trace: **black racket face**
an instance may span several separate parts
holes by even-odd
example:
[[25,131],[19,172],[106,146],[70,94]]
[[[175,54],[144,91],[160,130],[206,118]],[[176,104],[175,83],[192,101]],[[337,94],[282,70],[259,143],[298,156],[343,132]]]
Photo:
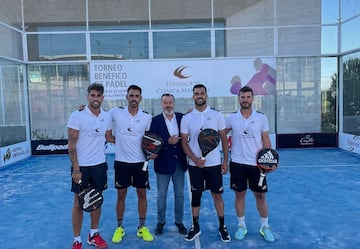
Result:
[[142,140],[142,148],[145,153],[151,154],[155,154],[159,152],[163,143],[163,141],[161,137],[156,134],[150,132],[146,132]]
[[94,188],[87,188],[89,189],[85,189],[80,193],[79,194],[79,204],[82,209],[87,212],[90,212],[95,210],[101,206],[103,202],[103,197],[101,193],[102,192],[100,192]]
[[277,151],[273,149],[268,149],[264,148],[266,149],[261,149],[258,153],[257,158],[257,162],[258,166],[262,168],[263,170],[270,171],[274,170],[278,167],[279,159],[279,155]]
[[204,157],[210,152],[215,149],[218,145],[220,141],[220,136],[218,132],[216,130],[212,129],[202,129],[198,137],[198,142],[201,150]]

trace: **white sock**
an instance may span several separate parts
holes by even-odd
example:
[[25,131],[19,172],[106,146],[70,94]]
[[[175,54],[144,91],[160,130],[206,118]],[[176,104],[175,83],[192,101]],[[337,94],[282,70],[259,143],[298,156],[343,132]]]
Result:
[[238,225],[241,226],[246,227],[245,220],[245,216],[239,217],[240,216],[237,217],[238,221]]
[[269,226],[268,221],[268,217],[264,218],[260,217],[261,224],[261,228],[266,227],[268,227]]
[[75,237],[74,236],[74,241],[72,242],[76,242],[76,241],[80,243],[81,243],[81,237],[79,236]]
[[94,234],[98,232],[98,229],[90,229],[90,237],[94,236]]

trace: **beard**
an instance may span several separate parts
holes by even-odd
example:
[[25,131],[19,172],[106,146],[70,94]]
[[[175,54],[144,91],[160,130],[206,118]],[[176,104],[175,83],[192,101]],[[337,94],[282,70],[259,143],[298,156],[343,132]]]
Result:
[[131,101],[130,103],[130,107],[133,108],[134,108],[138,107],[139,103],[136,101]]
[[173,115],[174,113],[175,112],[171,109],[165,109],[164,112],[165,115]]
[[204,99],[200,99],[196,101],[195,100],[195,105],[200,107],[205,105],[206,104],[206,100]]
[[91,102],[90,105],[93,109],[99,109],[101,105],[101,103],[97,101],[93,101],[95,102]]
[[244,103],[240,103],[241,110],[242,109],[251,109],[252,108],[252,104],[248,102],[242,102]]

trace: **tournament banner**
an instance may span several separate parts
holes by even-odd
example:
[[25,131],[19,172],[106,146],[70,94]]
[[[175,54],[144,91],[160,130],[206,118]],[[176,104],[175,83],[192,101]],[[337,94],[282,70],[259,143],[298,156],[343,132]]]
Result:
[[302,134],[277,134],[276,144],[277,142],[277,148],[321,148],[334,147],[338,147],[338,133],[304,133]]
[[194,85],[201,83],[207,86],[209,96],[214,97],[219,97],[236,95],[242,86],[247,85],[253,88],[254,95],[274,95],[276,87],[276,63],[275,58],[258,58],[254,59],[232,59],[210,60],[197,60],[145,61],[99,61],[90,63],[90,83],[102,83],[105,89],[105,98],[110,99],[125,99],[127,88],[132,84],[139,85],[143,90],[143,94],[144,98],[158,98],[164,93],[169,93],[174,94],[176,98],[189,98],[192,94],[192,89]]
[[31,156],[29,142],[24,142],[20,143],[0,148],[0,152],[1,156],[0,161],[0,167],[13,163]]

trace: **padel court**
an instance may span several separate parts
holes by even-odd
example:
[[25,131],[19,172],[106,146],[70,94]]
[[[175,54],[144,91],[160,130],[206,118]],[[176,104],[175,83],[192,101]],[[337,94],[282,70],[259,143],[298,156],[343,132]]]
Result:
[[[199,243],[204,249],[251,248],[298,249],[302,248],[337,249],[342,248],[346,249],[359,248],[360,240],[359,232],[360,212],[360,155],[339,149],[279,149],[280,160],[279,169],[268,175],[269,192],[267,196],[269,207],[269,221],[276,239],[274,243],[265,242],[258,232],[260,223],[252,194],[248,192],[247,198],[246,219],[248,233],[244,241],[236,241],[233,236],[237,228],[237,221],[234,208],[234,194],[229,188],[229,174],[224,176],[225,222],[232,237],[230,243],[221,242],[218,232],[218,222],[210,194],[206,192],[203,196],[200,217],[201,234]],[[33,156],[22,161],[0,169],[0,221],[1,249],[62,249],[71,248],[72,240],[71,212],[73,195],[70,191],[70,161],[67,155],[54,155],[50,156]],[[120,244],[111,244],[111,238],[116,226],[115,206],[116,196],[113,179],[113,154],[108,154],[109,189],[104,192],[104,200],[99,230],[111,248],[148,249],[174,248],[178,249],[196,248],[196,242],[186,242],[178,232],[174,224],[173,205],[173,190],[171,186],[168,194],[167,219],[163,234],[155,237],[154,242],[144,242],[135,235],[138,221],[136,193],[133,188],[129,188],[126,206],[124,221],[126,235]],[[156,223],[156,183],[151,160],[149,166],[151,188],[148,192],[148,212],[146,224],[153,233]],[[89,216],[85,212],[82,233],[83,248],[94,248],[86,244],[86,237],[89,230]],[[188,229],[191,224],[191,218],[188,191],[186,191],[184,224]]]

